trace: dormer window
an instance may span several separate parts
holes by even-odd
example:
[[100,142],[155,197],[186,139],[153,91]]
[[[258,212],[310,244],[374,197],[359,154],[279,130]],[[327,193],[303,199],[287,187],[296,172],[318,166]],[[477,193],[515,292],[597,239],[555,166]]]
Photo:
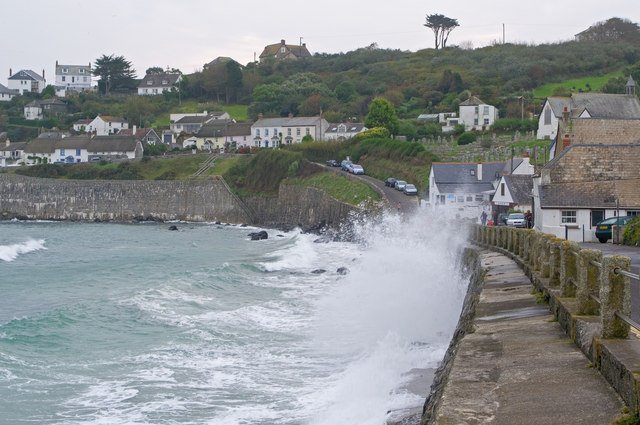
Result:
[[286,48],[284,47],[285,46],[281,47],[281,53],[285,53],[286,52]]
[[68,68],[62,68],[62,73],[68,73]]
[[79,72],[80,74],[84,74],[85,73],[85,69],[81,68],[80,67]]
[[162,80],[162,85],[167,85],[169,83],[168,80]]
[[147,85],[151,86],[153,83],[151,80],[148,80],[147,83]]
[[470,174],[471,176],[475,176],[475,170],[471,169],[470,172]]

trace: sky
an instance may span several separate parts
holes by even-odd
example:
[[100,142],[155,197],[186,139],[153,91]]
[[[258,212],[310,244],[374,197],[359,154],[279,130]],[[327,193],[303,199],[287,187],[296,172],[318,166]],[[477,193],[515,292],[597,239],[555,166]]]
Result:
[[595,23],[614,17],[625,18],[640,23],[640,4],[635,0],[584,0],[577,2],[550,0],[527,1],[497,0],[486,2],[463,0],[444,2],[409,0],[390,1],[370,0],[325,0],[321,2],[246,0],[225,2],[206,0],[42,0],[16,1],[2,0],[3,23],[0,27],[0,83],[6,86],[10,70],[30,69],[40,74],[44,69],[47,82],[53,84],[55,79],[55,62],[68,65],[93,64],[102,54],[123,56],[132,63],[138,77],[142,78],[149,67],[176,68],[187,74],[201,70],[203,65],[220,56],[230,57],[244,65],[258,58],[265,45],[279,43],[282,38],[289,44],[305,43],[311,53],[344,53],[376,43],[379,47],[413,52],[434,46],[434,36],[429,28],[424,27],[427,14],[440,14],[456,19],[460,25],[450,33],[448,46],[471,43],[474,48],[487,46],[503,39],[503,27],[506,42],[537,44],[566,41]]

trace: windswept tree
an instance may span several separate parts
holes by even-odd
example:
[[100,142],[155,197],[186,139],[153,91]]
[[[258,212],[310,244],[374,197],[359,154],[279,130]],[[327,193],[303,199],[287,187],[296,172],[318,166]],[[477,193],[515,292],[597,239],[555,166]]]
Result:
[[433,31],[435,38],[435,49],[442,48],[443,50],[446,46],[450,32],[454,29],[459,26],[457,19],[450,18],[440,14],[432,14],[426,16],[426,22],[424,25]]
[[100,90],[105,94],[109,94],[112,89],[123,88],[127,88],[132,86],[136,77],[132,64],[122,56],[116,56],[112,55],[104,55],[95,61],[95,68],[91,71],[95,76],[100,77],[99,86]]

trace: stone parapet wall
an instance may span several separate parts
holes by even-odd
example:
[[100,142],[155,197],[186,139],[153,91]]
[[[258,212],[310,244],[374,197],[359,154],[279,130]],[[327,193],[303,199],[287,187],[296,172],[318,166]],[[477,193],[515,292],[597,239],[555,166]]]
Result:
[[594,143],[609,144],[631,144],[640,142],[640,120],[634,119],[612,119],[574,118],[572,121],[573,144],[590,144]]

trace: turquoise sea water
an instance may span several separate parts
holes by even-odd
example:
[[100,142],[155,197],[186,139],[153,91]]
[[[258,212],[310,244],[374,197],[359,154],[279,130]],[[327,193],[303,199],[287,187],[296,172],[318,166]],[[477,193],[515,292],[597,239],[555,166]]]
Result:
[[[169,224],[136,224],[41,222],[0,222],[0,424],[383,424],[387,411],[423,403],[416,396],[400,389],[410,369],[438,366],[456,323],[466,284],[456,268],[455,257],[461,243],[445,225],[419,215],[405,221],[392,217],[359,227],[357,242],[318,243],[317,236],[268,230],[269,240],[250,241],[246,234],[256,229],[220,225],[177,223],[179,231],[168,231]],[[347,276],[335,272],[340,267],[348,267]]]

